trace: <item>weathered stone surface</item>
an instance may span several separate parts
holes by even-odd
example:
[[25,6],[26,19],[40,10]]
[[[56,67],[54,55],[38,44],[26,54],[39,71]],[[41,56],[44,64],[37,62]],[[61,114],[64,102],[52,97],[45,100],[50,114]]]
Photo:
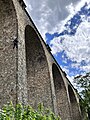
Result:
[[75,92],[71,86],[69,85],[68,84],[68,89],[70,100],[71,111],[72,119],[75,120],[73,119],[80,120],[81,120],[81,117],[79,108],[79,104],[76,99],[77,99],[74,92]]
[[5,103],[9,102],[11,99],[14,103],[15,105],[16,101],[16,66],[17,68],[16,61],[16,49],[13,50],[13,41],[15,38],[17,34],[16,23],[16,17],[13,4],[11,0],[8,1],[4,0],[0,0],[0,7],[1,5],[0,10],[0,107]]
[[[56,113],[54,114],[58,114],[61,116],[62,120],[81,120],[80,117],[80,111],[78,101],[78,97],[74,94],[76,94],[70,82],[68,80],[65,74],[61,69],[50,52],[50,51],[47,47],[38,31],[33,22],[28,14],[25,9],[25,5],[24,4],[20,5],[21,1],[19,4],[18,0],[0,0],[0,53],[0,108],[4,104],[11,101],[15,104],[17,103],[15,102],[21,102],[24,104],[29,104],[36,109],[39,102],[43,103],[45,107],[49,107]],[[17,37],[18,43],[18,48],[13,48],[13,42]],[[76,99],[72,99],[72,94],[74,97]],[[69,89],[68,85],[69,86],[73,89]],[[72,93],[72,91],[74,91],[73,94]]]
[[70,112],[68,99],[67,92],[64,81],[61,74],[59,68],[55,65],[57,64],[53,64],[52,68],[54,81],[55,91],[57,106],[57,110],[59,115],[60,115],[63,120],[67,120],[66,119],[70,120],[71,119],[70,116]]
[[26,62],[27,72],[27,76],[28,92],[28,100],[29,104],[31,104],[34,108],[38,105],[36,104],[42,102],[44,103],[44,106],[48,107],[48,104],[51,108],[52,106],[51,92],[50,83],[50,79],[48,67],[47,61],[44,50],[43,51],[43,47],[40,41],[38,36],[34,30],[29,26],[26,26],[25,35],[25,39],[26,43],[25,41],[26,49]]

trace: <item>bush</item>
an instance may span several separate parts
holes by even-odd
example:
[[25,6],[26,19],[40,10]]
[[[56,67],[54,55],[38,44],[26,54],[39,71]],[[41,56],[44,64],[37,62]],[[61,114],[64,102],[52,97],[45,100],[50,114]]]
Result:
[[61,120],[59,116],[58,117],[56,116],[55,115],[52,111],[47,108],[46,110],[41,103],[40,105],[39,103],[38,108],[38,110],[34,110],[31,106],[23,106],[22,104],[18,104],[14,107],[12,103],[11,103],[7,105],[5,105],[2,109],[1,111],[0,109],[0,120]]

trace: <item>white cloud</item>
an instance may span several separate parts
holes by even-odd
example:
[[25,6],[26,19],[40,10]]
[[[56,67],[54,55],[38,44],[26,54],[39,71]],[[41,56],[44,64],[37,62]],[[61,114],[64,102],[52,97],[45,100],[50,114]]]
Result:
[[74,81],[72,80],[74,79],[73,75],[71,78],[68,74],[67,77],[71,82],[73,85]]
[[66,6],[70,5],[71,3],[75,5],[78,1],[79,0],[38,0],[40,1],[34,0],[24,0],[27,6],[27,11],[28,9],[29,13],[37,27],[41,34],[44,39],[45,39],[45,33],[49,32],[50,33],[57,32],[55,31],[59,32],[60,32],[60,30],[63,23],[64,25],[65,21],[62,21],[66,19],[64,18],[67,18],[70,13],[67,11]]
[[[29,13],[37,27],[41,34],[44,39],[45,39],[45,33],[52,33],[57,32],[59,33],[64,30],[64,26],[67,21],[71,19],[76,12],[80,10],[80,9],[85,3],[86,1],[89,5],[90,8],[90,0],[38,0],[40,1],[34,0],[23,0],[26,2]],[[67,35],[63,36],[65,37],[65,39],[62,43],[61,45],[60,41],[61,37],[55,38],[51,41],[52,47],[51,46],[52,52],[52,53],[57,55],[60,51],[65,50],[65,52],[69,59],[70,59],[77,62],[78,63],[73,63],[71,67],[77,66],[75,67],[78,67],[76,68],[81,67],[79,68],[86,71],[90,71],[90,65],[89,67],[90,61],[90,27],[90,23],[88,22],[87,21],[90,21],[90,17],[89,19],[88,17],[86,22],[85,19],[86,19],[85,16],[80,16],[83,18],[83,22],[78,28],[75,36],[71,37]],[[82,67],[83,66],[80,66],[83,59],[86,63],[86,65]],[[66,70],[68,68],[65,68],[65,71],[69,72],[70,71]]]
[[87,71],[85,72],[90,71],[90,65],[89,67],[90,61],[90,22],[85,21],[83,22],[82,22],[78,28],[76,33],[75,36],[71,36],[65,35],[64,38],[65,38],[62,43],[60,42],[61,38],[62,37],[55,38],[52,40],[50,44],[51,44],[52,53],[54,54],[58,54],[57,53],[62,51],[65,50],[65,52],[68,58],[72,60],[72,61],[76,61],[78,63],[74,65],[77,67],[79,67],[82,61],[85,61],[86,63],[86,65],[82,67],[81,65],[81,69]]
[[80,1],[76,7],[76,10],[79,11],[81,7],[85,5],[85,3],[89,4],[88,8],[90,5],[90,0],[80,0]]

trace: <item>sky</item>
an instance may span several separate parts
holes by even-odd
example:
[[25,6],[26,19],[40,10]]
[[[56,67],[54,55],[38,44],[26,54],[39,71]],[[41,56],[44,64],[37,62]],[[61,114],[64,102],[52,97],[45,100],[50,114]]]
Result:
[[46,43],[50,46],[52,51],[51,51],[53,55],[59,64],[62,69],[66,72],[69,78],[73,78],[75,76],[89,72],[90,72],[90,0],[24,0],[27,6],[27,10],[29,13],[35,24],[42,36]]

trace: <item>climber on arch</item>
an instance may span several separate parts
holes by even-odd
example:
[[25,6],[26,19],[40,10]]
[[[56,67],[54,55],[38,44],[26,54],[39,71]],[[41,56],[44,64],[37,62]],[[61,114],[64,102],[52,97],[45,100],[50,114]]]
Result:
[[18,41],[16,37],[15,40],[13,42],[13,50],[15,47],[18,48]]

